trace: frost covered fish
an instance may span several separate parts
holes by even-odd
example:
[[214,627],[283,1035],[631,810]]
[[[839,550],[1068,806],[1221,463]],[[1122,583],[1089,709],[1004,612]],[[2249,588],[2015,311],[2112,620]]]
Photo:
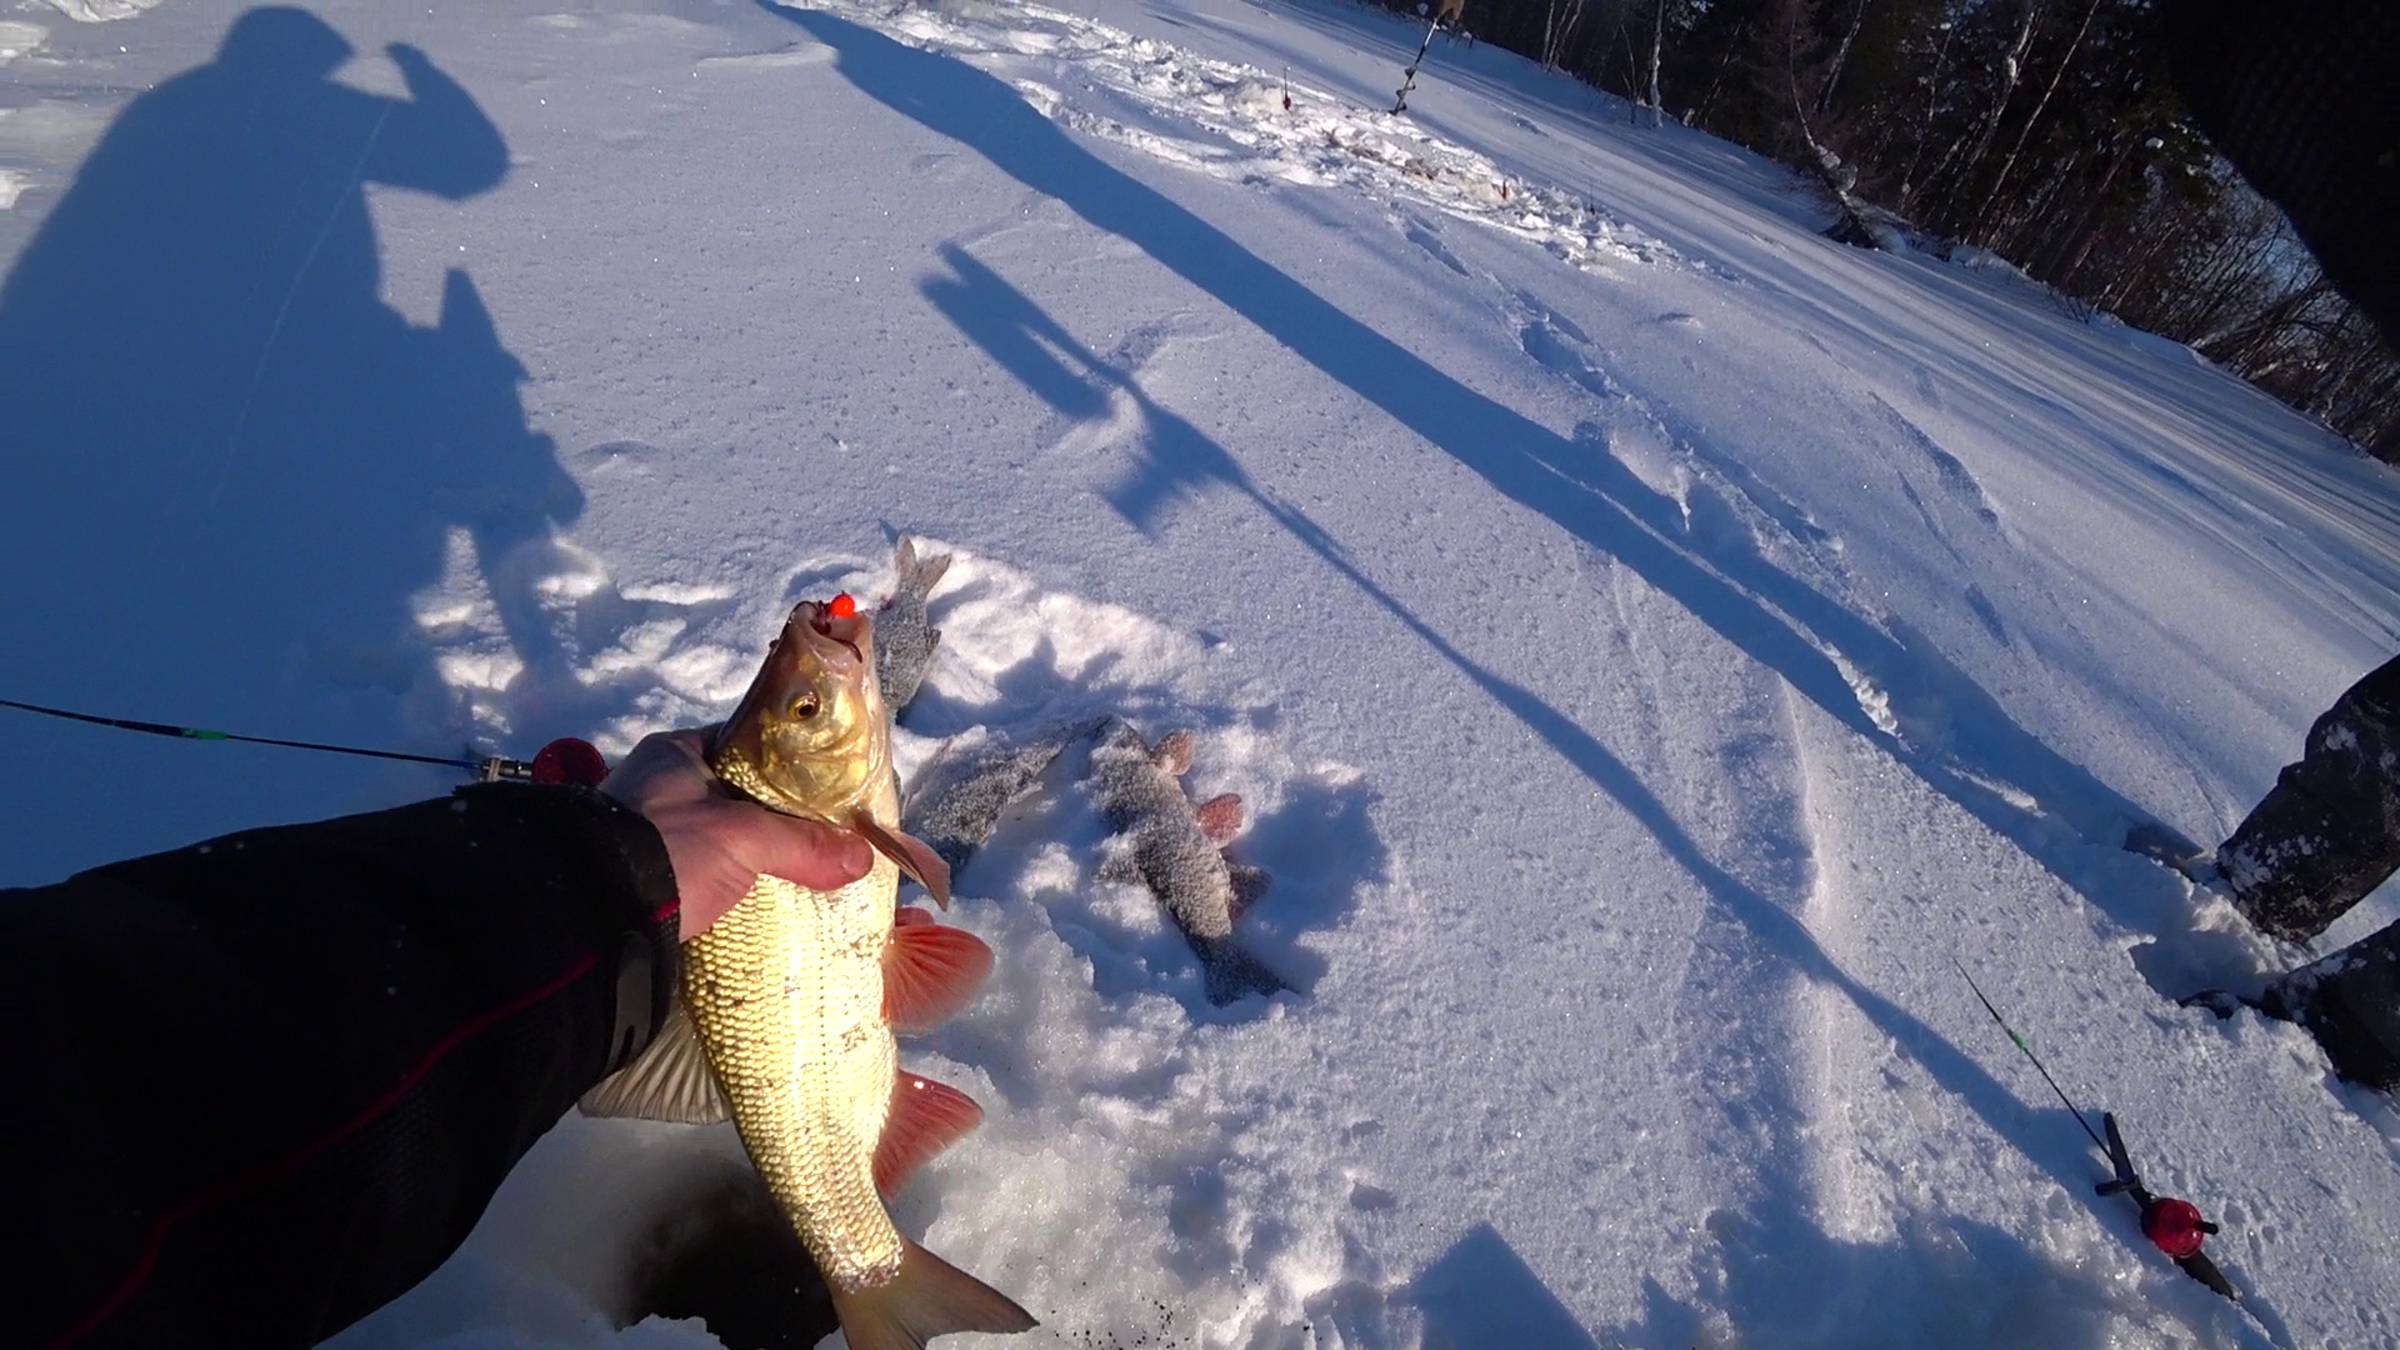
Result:
[[1202,960],[1210,1000],[1221,1005],[1253,993],[1270,994],[1290,986],[1235,943],[1232,930],[1244,909],[1266,889],[1270,877],[1263,869],[1229,862],[1219,850],[1242,826],[1242,804],[1237,795],[1225,794],[1194,807],[1179,781],[1192,763],[1193,733],[1179,730],[1150,747],[1135,728],[1119,718],[1109,718],[1092,753],[1089,780],[1095,802],[1114,835],[1100,873],[1101,879],[1145,885],[1163,904]]
[[896,589],[876,613],[876,681],[893,716],[906,708],[918,691],[940,638],[940,631],[931,626],[928,607],[929,595],[953,562],[951,555],[943,554],[920,558],[911,539],[903,535],[897,543],[895,557]]
[[926,846],[900,833],[888,718],[874,678],[872,621],[842,596],[829,606],[805,601],[794,610],[740,706],[709,745],[709,764],[726,782],[773,809],[856,830],[879,854],[869,874],[836,891],[817,891],[762,874],[740,904],[685,948],[679,1009],[642,1058],[586,1096],[586,1112],[693,1121],[732,1119],[756,1168],[821,1270],[853,1350],[914,1347],[952,1330],[1022,1331],[1035,1321],[1009,1299],[922,1249],[896,1231],[878,1194],[979,1122],[980,1110],[964,1094],[898,1069],[893,1027],[928,1028],[964,1004],[991,965],[990,950],[968,933],[926,921],[895,927],[896,882],[904,868],[946,905],[948,871]]
[[1020,744],[997,740],[956,755],[945,752],[917,775],[903,808],[903,830],[928,844],[955,873],[992,836],[1004,811],[1028,794],[1066,746],[1093,733],[1102,724],[1094,719],[1059,726]]

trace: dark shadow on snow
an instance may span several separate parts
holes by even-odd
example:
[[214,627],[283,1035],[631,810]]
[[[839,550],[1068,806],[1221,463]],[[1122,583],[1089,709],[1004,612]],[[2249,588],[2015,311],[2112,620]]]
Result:
[[[2117,1294],[2104,1280],[2045,1261],[2013,1236],[1988,1224],[1957,1217],[1904,1216],[1891,1242],[1854,1244],[1809,1227],[1771,1231],[1749,1218],[1720,1210],[1705,1219],[1709,1242],[1700,1280],[1702,1298],[1725,1313],[1736,1345],[1748,1334],[1779,1345],[1840,1346],[1848,1350],[1896,1350],[1935,1345],[1967,1350],[2028,1346],[2073,1350],[2108,1346],[2119,1320]],[[1646,1279],[1639,1321],[1607,1330],[1604,1343],[1633,1350],[1679,1350],[1718,1344],[1703,1313]]]
[[[787,10],[762,0],[767,11],[808,29],[839,52],[839,69],[868,94],[983,153],[996,166],[1150,254],[1424,439],[1474,469],[1507,498],[1553,522],[1604,558],[1629,567],[1846,726],[1888,746],[1832,652],[1873,680],[1899,704],[1957,737],[1965,759],[2020,788],[2086,837],[2106,836],[2142,815],[2136,807],[2017,725],[1997,703],[1914,633],[1889,634],[1767,562],[1749,541],[1693,540],[1679,503],[1642,483],[1597,442],[1563,437],[1477,392],[1330,304],[1178,205],[1092,156],[1000,81],[944,56],[918,51],[823,12]],[[1150,399],[1134,380],[1100,361],[1038,308],[958,247],[941,250],[954,275],[926,283],[927,297],[1062,414],[1085,416],[1089,396],[1066,393],[1073,365],[1137,402],[1148,424],[1135,471],[1109,491],[1109,499],[1138,527],[1154,530],[1176,498],[1220,486],[1244,493],[1464,670],[1473,664],[1361,574],[1313,521],[1269,496],[1224,448]],[[2038,857],[2055,844],[2046,821],[1931,757],[1902,753],[1901,761]],[[1531,692],[1474,669],[1476,678],[1528,721],[1554,721]],[[1576,733],[1542,729],[1554,747],[1589,773]]]
[[1424,1312],[1426,1350],[1466,1350],[1488,1346],[1548,1347],[1554,1350],[1596,1350],[1599,1345],[1499,1233],[1487,1222],[1471,1229],[1419,1275],[1402,1295]]
[[[1156,518],[1175,498],[1211,480],[1235,482],[1265,510],[1306,539],[1395,612],[1406,614],[1339,558],[1332,545],[1303,514],[1270,497],[1251,482],[1225,449],[1186,420],[1152,401],[1131,374],[1103,360],[1020,291],[961,248],[946,244],[939,253],[951,272],[928,279],[920,288],[930,301],[995,360],[1062,414],[1084,420],[1106,416],[1112,394],[1132,400],[1142,417],[1144,446],[1142,468],[1109,490],[1109,500],[1136,522]],[[1299,941],[1309,932],[1334,927],[1352,910],[1361,887],[1385,880],[1389,857],[1366,813],[1374,794],[1365,784],[1304,777],[1290,783],[1290,798],[1270,817],[1252,820],[1249,829],[1226,850],[1230,860],[1266,867],[1276,881],[1236,930],[1242,947],[1263,961],[1295,991],[1308,994],[1325,971],[1323,960]],[[1176,728],[1156,693],[1120,689],[1077,691],[1075,705],[1128,717],[1154,739]],[[1104,992],[1121,992],[1146,980],[1146,971],[1113,988],[1102,953],[1089,951]],[[944,709],[911,720],[913,730],[961,723],[961,710]],[[1252,999],[1222,1009],[1185,999],[1212,1021],[1265,1005]],[[1056,683],[1039,671],[1025,683],[1038,690]],[[1023,665],[1003,675],[1002,702],[1011,701],[1007,687]],[[1168,942],[1163,953],[1177,966],[1187,964]],[[988,707],[977,704],[963,718],[988,718]],[[1057,699],[1050,698],[1044,716],[1060,717]]]
[[[581,512],[581,497],[545,439],[526,430],[517,391],[523,376],[465,271],[448,275],[435,328],[415,327],[382,301],[380,255],[364,190],[371,183],[464,200],[498,185],[509,165],[503,137],[466,92],[413,48],[389,49],[409,91],[400,99],[359,92],[331,78],[355,53],[332,27],[296,9],[258,8],[233,22],[215,58],[132,99],[79,169],[0,288],[0,403],[11,423],[0,514],[0,686],[19,698],[273,734],[449,751],[460,726],[410,609],[410,595],[441,576],[450,531],[463,528],[483,562]],[[394,777],[280,751],[188,747],[11,719],[5,738],[13,776],[113,813],[104,841],[51,833],[21,841],[9,880],[34,881],[95,861],[94,848],[163,847],[213,831],[324,814],[332,804],[391,795]],[[433,771],[409,771],[401,791],[431,792],[448,784]],[[503,594],[502,613],[519,625],[531,602]]]
[[665,1195],[626,1253],[619,1295],[608,1315],[620,1329],[650,1317],[703,1319],[709,1332],[729,1350],[809,1350],[838,1327],[829,1291],[805,1247],[754,1167],[745,1158],[710,1155],[697,1160]]

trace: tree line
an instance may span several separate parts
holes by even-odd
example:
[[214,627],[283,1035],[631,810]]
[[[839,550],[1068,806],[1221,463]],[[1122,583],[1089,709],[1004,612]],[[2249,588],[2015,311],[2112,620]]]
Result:
[[1870,245],[1888,229],[1908,228],[1941,253],[1972,245],[2008,259],[2087,318],[2099,310],[2176,339],[2387,460],[2400,463],[2400,362],[2373,324],[2332,288],[2274,207],[2250,190],[2199,134],[2168,79],[2156,0],[1470,0],[1465,20],[1477,35],[1625,98],[1637,123],[1674,118],[1797,165],[1822,185],[1839,210],[1835,237]]

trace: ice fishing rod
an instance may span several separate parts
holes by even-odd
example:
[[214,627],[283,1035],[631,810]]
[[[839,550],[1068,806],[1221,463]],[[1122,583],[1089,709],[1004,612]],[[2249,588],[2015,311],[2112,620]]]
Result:
[[1415,58],[1404,70],[1404,82],[1396,92],[1396,102],[1390,113],[1396,115],[1407,111],[1407,97],[1414,90],[1416,75],[1428,53],[1434,38],[1439,28],[1440,14],[1437,9],[1429,22],[1423,41]]
[[2013,1029],[1961,963],[1953,956],[1952,963],[1989,1015],[2032,1065],[2085,1132],[2110,1160],[2113,1176],[2095,1186],[2095,1194],[2102,1196],[2124,1193],[2139,1206],[2142,1234],[2190,1277],[2237,1304],[2242,1297],[2221,1270],[2203,1250],[2204,1239],[2221,1231],[2218,1225],[2205,1219],[2199,1209],[2188,1200],[2151,1193],[2136,1172],[2113,1113],[2101,1113],[2106,1138],[2094,1131],[2084,1115],[2047,1070],[2024,1037]]
[[2097,1132],[2093,1131],[2084,1114],[2067,1095],[2039,1059],[2027,1041],[2007,1023],[2005,1019],[1980,989],[1961,963],[1952,957],[1952,962],[1984,1008],[2010,1040],[2029,1061],[2094,1143],[2104,1151],[2108,1151],[2108,1145]]
[[606,768],[596,749],[578,739],[562,738],[547,745],[530,762],[496,755],[476,758],[434,756],[402,751],[236,733],[169,723],[105,716],[0,697],[0,707],[92,725],[183,740],[236,742],[460,769],[485,782],[598,783]]

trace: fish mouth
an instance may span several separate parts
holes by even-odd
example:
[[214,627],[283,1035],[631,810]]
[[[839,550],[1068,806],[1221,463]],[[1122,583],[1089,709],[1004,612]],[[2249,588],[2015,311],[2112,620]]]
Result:
[[814,601],[803,601],[794,608],[785,625],[784,638],[795,644],[795,650],[807,649],[836,674],[846,674],[865,663],[872,636],[872,614],[862,611],[846,616],[835,615],[832,606]]

